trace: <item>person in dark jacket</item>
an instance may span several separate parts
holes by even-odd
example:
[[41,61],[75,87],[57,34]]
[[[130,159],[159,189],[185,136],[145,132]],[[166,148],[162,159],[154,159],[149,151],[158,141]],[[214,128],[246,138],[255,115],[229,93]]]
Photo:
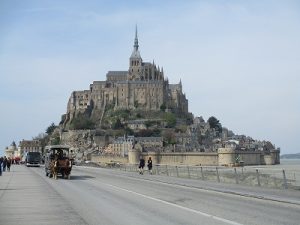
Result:
[[2,163],[3,171],[4,172],[5,172],[7,164],[7,159],[5,155]]
[[10,172],[11,163],[11,159],[9,157],[7,160],[7,165],[6,163],[7,169],[7,171]]
[[139,170],[140,174],[143,174],[144,171],[145,161],[141,156],[139,166]]
[[0,157],[0,177],[2,174],[2,169],[3,157]]
[[147,163],[148,170],[151,175],[152,173],[152,160],[150,156]]

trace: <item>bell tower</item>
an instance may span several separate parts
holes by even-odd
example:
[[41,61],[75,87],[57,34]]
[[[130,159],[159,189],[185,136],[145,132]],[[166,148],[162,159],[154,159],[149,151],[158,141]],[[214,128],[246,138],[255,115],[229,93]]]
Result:
[[139,48],[137,30],[137,25],[135,31],[134,47],[133,51],[130,57],[129,64],[129,76],[131,80],[139,80],[142,73],[142,59],[140,55],[140,53],[138,49]]

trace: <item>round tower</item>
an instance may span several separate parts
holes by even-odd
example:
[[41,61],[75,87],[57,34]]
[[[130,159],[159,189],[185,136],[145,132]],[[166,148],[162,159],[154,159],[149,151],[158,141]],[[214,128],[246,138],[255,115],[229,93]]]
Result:
[[218,151],[218,164],[223,166],[223,165],[227,166],[232,165],[235,163],[235,150],[231,148],[219,148]]
[[140,157],[141,153],[139,149],[132,149],[128,151],[128,160],[129,164],[138,164],[139,162]]
[[275,157],[271,154],[266,154],[268,155],[264,155],[264,161],[265,165],[274,165],[275,163]]

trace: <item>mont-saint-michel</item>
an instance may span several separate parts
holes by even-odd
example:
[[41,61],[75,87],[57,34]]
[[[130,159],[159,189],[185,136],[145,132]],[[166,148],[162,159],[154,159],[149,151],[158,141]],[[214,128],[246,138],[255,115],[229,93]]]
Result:
[[[46,144],[62,144],[70,146],[77,160],[90,160],[94,162],[105,162],[114,161],[133,164],[138,163],[140,157],[147,158],[151,156],[154,164],[217,165],[223,165],[228,166],[241,164],[246,165],[271,165],[280,163],[280,149],[269,141],[259,141],[245,135],[238,135],[223,126],[218,119],[212,116],[205,121],[201,116],[195,116],[188,110],[188,100],[185,95],[182,80],[175,84],[170,83],[162,67],[153,62],[144,62],[140,53],[137,27],[135,33],[132,53],[129,58],[129,65],[127,70],[121,71],[107,71],[106,81],[93,81],[86,90],[77,90],[72,92],[67,105],[67,112],[62,117],[60,124],[50,126],[47,130],[47,136],[30,141],[24,140],[20,142],[17,155],[21,156],[34,148],[38,148],[42,152]],[[12,154],[16,149],[16,144],[14,143],[6,149],[7,154]]]
[[300,205],[300,159],[296,159],[300,146],[297,133],[300,126],[299,84],[300,38],[299,1],[156,1],[65,1],[33,0],[21,1],[1,0],[0,5],[0,99],[1,105],[0,130],[0,225],[28,224],[33,225],[121,225],[254,225],[299,225]]

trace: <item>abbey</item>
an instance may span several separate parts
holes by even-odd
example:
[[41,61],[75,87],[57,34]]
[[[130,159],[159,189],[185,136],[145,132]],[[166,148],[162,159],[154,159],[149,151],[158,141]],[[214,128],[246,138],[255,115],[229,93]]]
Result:
[[125,71],[109,71],[106,75],[106,81],[95,81],[91,84],[89,90],[79,91],[73,91],[69,100],[65,122],[70,121],[78,111],[82,113],[89,109],[95,114],[104,114],[103,110],[109,105],[116,109],[129,109],[127,110],[137,109],[151,111],[157,111],[162,109],[162,108],[177,114],[188,114],[188,101],[182,90],[182,85],[181,81],[177,84],[169,84],[168,80],[164,75],[163,69],[161,69],[153,63],[143,61],[139,51],[138,37],[136,27],[135,34],[134,45],[133,51],[129,59],[129,69]]

